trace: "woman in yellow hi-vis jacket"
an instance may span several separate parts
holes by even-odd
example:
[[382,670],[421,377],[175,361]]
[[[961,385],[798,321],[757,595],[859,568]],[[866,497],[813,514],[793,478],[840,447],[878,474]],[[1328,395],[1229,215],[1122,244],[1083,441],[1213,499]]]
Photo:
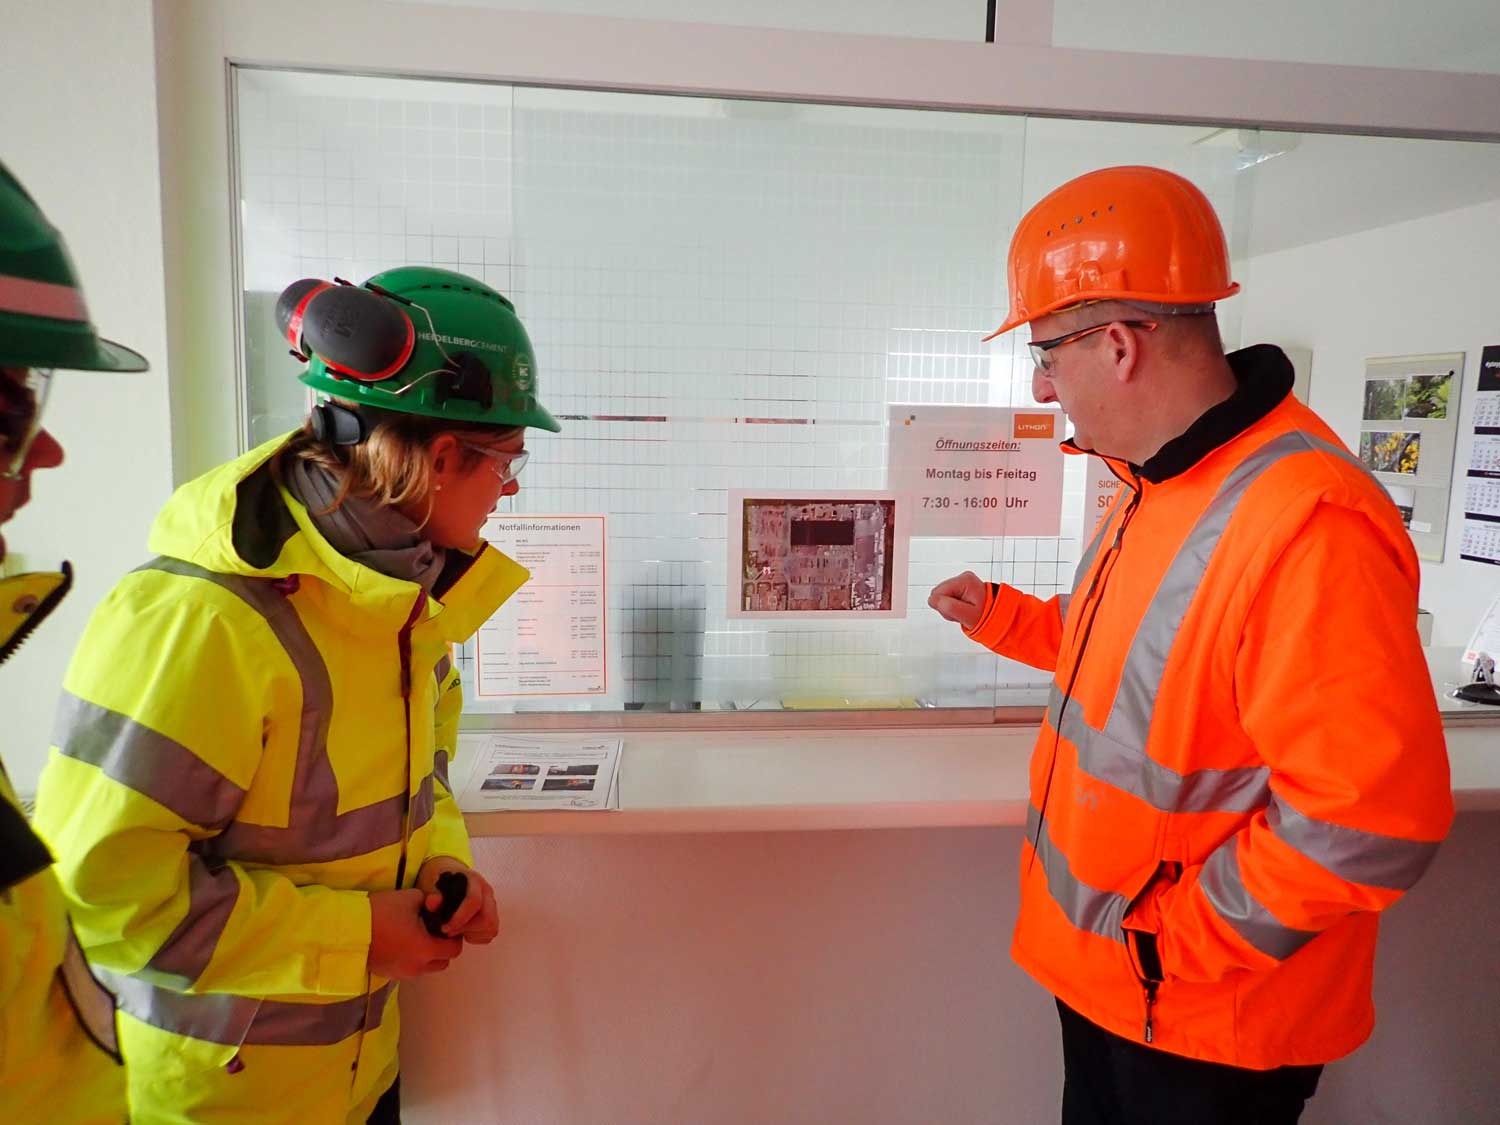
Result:
[[[37,820],[55,847],[84,948],[118,993],[132,1117],[145,1122],[398,1120],[396,981],[443,968],[467,941],[490,941],[498,927],[492,891],[476,872],[446,775],[462,699],[448,647],[467,638],[527,579],[527,571],[479,540],[483,521],[501,497],[517,491],[525,427],[560,428],[536,399],[532,348],[509,302],[480,282],[448,271],[412,267],[384,272],[360,287],[301,281],[282,294],[277,317],[294,351],[310,360],[301,380],[324,395],[300,432],[274,440],[180,488],[157,519],[149,545],[158,556],[122,580],[94,614],[66,677],[54,746],[40,786]],[[418,909],[438,907],[437,877],[450,869],[466,873],[469,892],[439,936],[428,934]]]
[[[103,1125],[125,1121],[125,1082],[117,1048],[113,997],[92,977],[73,935],[49,850],[28,825],[4,769],[0,765],[0,1121]],[[139,354],[96,336],[63,240],[14,177],[0,164],[0,526],[29,501],[31,474],[62,464],[63,449],[41,423],[54,368],[102,371],[142,371],[147,363]],[[65,562],[58,572],[16,574],[0,580],[0,663],[4,663],[60,602],[71,586],[71,569]],[[0,560],[7,552],[0,536]]]

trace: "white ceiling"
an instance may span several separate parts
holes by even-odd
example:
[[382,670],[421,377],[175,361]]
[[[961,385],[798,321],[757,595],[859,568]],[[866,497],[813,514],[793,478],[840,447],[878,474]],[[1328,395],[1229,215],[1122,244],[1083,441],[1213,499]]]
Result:
[[[1175,168],[1200,182],[1221,209],[1233,205],[1237,253],[1256,255],[1500,198],[1500,145],[1365,137],[1277,134],[1193,127],[1032,119],[1026,123],[1024,205],[1086,168],[1112,163],[1151,162]],[[1500,0],[1256,0],[998,0],[1000,15],[1023,4],[1052,4],[1058,45],[1443,69],[1500,70]],[[970,17],[986,0],[728,0],[405,0],[515,10],[949,38],[969,38]],[[1017,120],[885,110],[892,117],[924,119],[934,127],[975,130],[975,144],[1003,143]],[[658,100],[651,112],[703,113],[724,111],[724,103],[680,98]],[[799,107],[798,113],[841,116],[836,108]]]
[[1293,149],[1241,173],[1250,189],[1249,241],[1247,252],[1253,255],[1324,240],[1500,198],[1500,144],[1316,135],[1304,135]]
[[418,2],[519,11],[807,31],[819,31],[977,42],[984,39],[987,0],[767,0],[408,0]]
[[[998,35],[1003,38],[1006,16],[1029,8],[1052,13],[1055,45],[1092,49],[1492,73],[1500,73],[1500,2],[1489,0],[1208,0],[998,0]],[[578,0],[408,0],[508,10],[968,41],[983,40],[987,0]],[[1017,15],[1018,23],[1034,22]]]
[[1221,57],[1490,73],[1500,73],[1500,1],[1485,0],[1254,0],[1053,0],[1055,46]]

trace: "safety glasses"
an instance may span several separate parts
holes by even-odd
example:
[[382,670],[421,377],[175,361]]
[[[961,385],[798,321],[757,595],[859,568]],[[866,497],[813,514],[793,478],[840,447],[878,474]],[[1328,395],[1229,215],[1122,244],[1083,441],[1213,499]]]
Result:
[[467,442],[461,442],[462,447],[484,456],[493,462],[492,467],[500,479],[503,486],[513,481],[519,476],[529,457],[529,451],[504,452]]
[[21,478],[32,443],[41,429],[45,407],[52,383],[52,370],[43,368],[30,368],[25,371],[24,380],[17,378],[20,372],[7,371],[0,379],[0,459],[0,479],[13,480]]
[[1130,327],[1150,331],[1158,328],[1158,322],[1146,320],[1113,321],[1065,334],[1048,340],[1028,342],[1028,347],[1035,367],[1044,371],[1050,370],[1052,363],[1050,352],[1059,347],[1104,330],[1117,323]]

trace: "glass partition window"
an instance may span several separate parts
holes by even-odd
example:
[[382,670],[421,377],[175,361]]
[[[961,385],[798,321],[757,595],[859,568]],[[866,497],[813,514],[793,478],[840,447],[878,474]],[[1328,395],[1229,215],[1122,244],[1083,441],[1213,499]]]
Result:
[[[568,700],[566,708],[766,709],[793,697],[844,700],[853,706],[989,707],[1044,699],[1048,675],[983,652],[925,606],[932,584],[966,569],[1044,597],[1070,589],[1084,530],[1082,458],[1067,458],[1061,536],[912,540],[906,619],[850,622],[731,619],[725,611],[726,500],[730,489],[883,489],[888,408],[897,403],[1033,407],[1024,332],[983,344],[1006,307],[1004,255],[1017,218],[1049,189],[1076,174],[1112,163],[1151,163],[1177,170],[1204,188],[1223,219],[1242,281],[1253,257],[1495,195],[1497,146],[1264,134],[1253,130],[1029,119],[1013,116],[693,98],[237,68],[234,78],[248,441],[259,441],[299,425],[307,400],[270,315],[280,289],[298,276],[361,279],[396,264],[434,264],[477,276],[512,298],[537,347],[540,398],[565,422],[561,435],[538,434],[514,512],[607,517],[607,640],[617,681],[607,701]],[[1349,162],[1376,171],[1353,197],[1326,190]],[[1244,299],[1220,307],[1227,346],[1238,345]],[[558,702],[514,697],[496,707],[547,710]]]

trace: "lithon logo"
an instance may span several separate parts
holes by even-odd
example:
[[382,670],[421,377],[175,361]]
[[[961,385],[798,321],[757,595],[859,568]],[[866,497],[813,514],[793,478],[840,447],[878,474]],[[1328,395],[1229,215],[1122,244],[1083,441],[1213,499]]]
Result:
[[1013,420],[1013,438],[1054,438],[1055,432],[1056,412],[1032,414],[1016,413]]

